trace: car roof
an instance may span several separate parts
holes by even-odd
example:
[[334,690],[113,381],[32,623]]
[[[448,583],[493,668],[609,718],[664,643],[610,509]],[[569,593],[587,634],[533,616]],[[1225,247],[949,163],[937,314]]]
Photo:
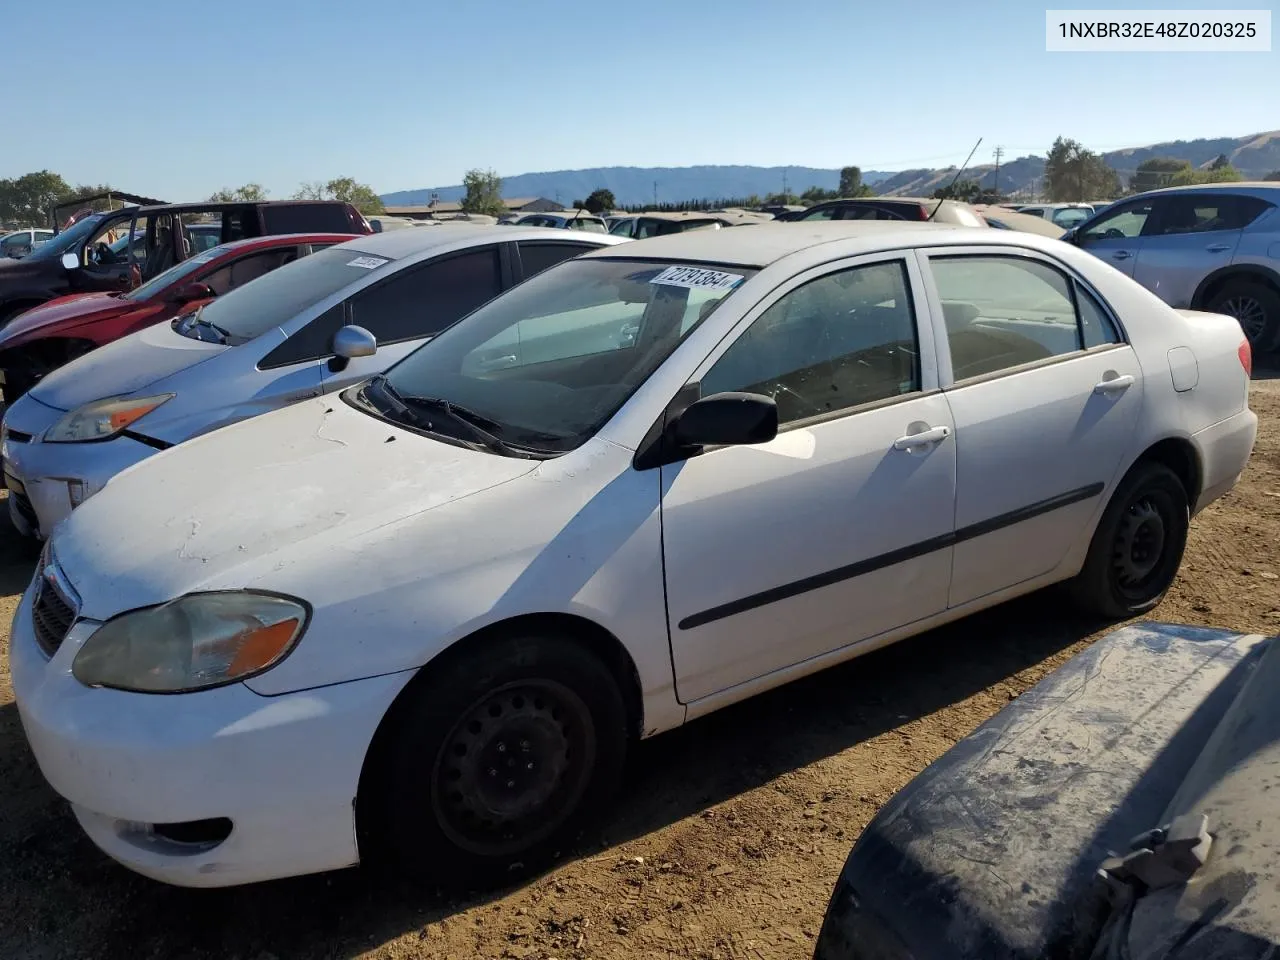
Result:
[[617,257],[727,264],[748,267],[763,267],[789,255],[818,245],[845,240],[862,240],[861,249],[850,251],[847,255],[931,244],[943,240],[989,244],[993,241],[1021,243],[1032,234],[1000,230],[1000,237],[993,238],[990,227],[966,227],[944,223],[857,220],[839,221],[762,222],[752,230],[689,231],[629,242],[624,250],[591,251],[583,257]]
[[[1141,197],[1180,192],[1207,192],[1240,191],[1254,192],[1260,190],[1271,192],[1280,190],[1280,181],[1231,181],[1225,182],[1184,185],[1160,188],[1144,192],[1134,196]],[[1135,197],[1123,198],[1129,200]]]
[[406,229],[361,236],[343,243],[341,247],[394,260],[415,256],[437,248],[477,245],[489,242],[509,242],[523,240],[553,240],[581,242],[584,238],[589,242],[609,245],[628,240],[610,235],[578,231],[568,232],[559,228],[480,224],[460,222],[447,229]]

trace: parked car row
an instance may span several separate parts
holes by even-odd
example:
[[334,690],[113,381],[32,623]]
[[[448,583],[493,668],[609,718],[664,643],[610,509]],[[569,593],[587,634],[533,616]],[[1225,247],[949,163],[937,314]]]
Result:
[[36,248],[48,240],[54,235],[52,230],[42,229],[22,229],[3,234],[0,238],[0,259],[20,259],[28,255]]
[[[1116,618],[1154,607],[1177,574],[1192,516],[1233,488],[1250,455],[1258,422],[1247,406],[1251,348],[1232,317],[1176,309],[1081,248],[1017,229],[865,220],[691,230],[645,239],[515,225],[392,230],[309,251],[172,319],[142,328],[48,373],[4,413],[0,447],[14,525],[47,542],[11,628],[10,665],[17,706],[40,768],[97,846],[133,870],[182,886],[232,885],[377,861],[448,886],[498,882],[548,862],[617,788],[631,745],[763,690],[1046,585],[1063,582],[1081,608]],[[191,286],[204,264],[156,289]]]

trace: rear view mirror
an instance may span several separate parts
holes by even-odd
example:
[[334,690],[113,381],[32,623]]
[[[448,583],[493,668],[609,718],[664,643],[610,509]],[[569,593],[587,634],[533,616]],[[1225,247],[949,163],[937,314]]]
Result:
[[187,303],[192,301],[212,298],[216,296],[215,291],[205,283],[197,281],[191,281],[179,287],[175,295],[176,300],[181,303]]
[[673,439],[682,447],[717,445],[749,445],[769,442],[777,435],[778,425],[777,407],[772,399],[758,394],[731,392],[723,392],[700,399],[682,411],[673,424]]
[[64,253],[61,258],[61,263],[65,270],[74,270],[81,266],[80,261],[76,254],[72,253]]

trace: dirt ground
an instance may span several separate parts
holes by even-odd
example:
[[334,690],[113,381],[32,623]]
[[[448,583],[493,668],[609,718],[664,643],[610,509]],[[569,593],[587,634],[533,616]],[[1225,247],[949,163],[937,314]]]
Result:
[[[869,656],[712,716],[642,745],[630,770],[627,795],[557,870],[500,895],[457,902],[378,882],[358,870],[224,891],[189,891],[162,886],[129,873],[98,853],[39,774],[25,743],[4,664],[0,664],[0,956],[6,960],[150,958],[436,958],[796,958],[809,957],[833,882],[854,840],[882,803],[942,752],[1108,628],[1072,619],[1048,596],[1033,596]],[[1180,578],[1153,618],[1274,634],[1280,625],[1280,380],[1259,376],[1251,399],[1262,426],[1251,464],[1237,490],[1196,519]],[[0,619],[5,625],[32,572],[5,527],[0,529]]]

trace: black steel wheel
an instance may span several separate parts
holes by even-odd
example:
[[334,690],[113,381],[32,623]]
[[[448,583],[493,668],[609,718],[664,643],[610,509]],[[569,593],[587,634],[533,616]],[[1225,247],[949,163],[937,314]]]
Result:
[[1119,484],[1097,527],[1083,569],[1070,585],[1076,602],[1088,611],[1110,618],[1123,618],[1142,613],[1158,604],[1175,579],[1185,548],[1189,522],[1189,496],[1179,477],[1165,465],[1157,462],[1147,461],[1137,463]]
[[595,747],[594,727],[588,706],[572,689],[548,679],[533,679],[508,685],[480,698],[453,728],[438,755],[432,778],[433,812],[446,836],[461,848],[483,856],[500,856],[524,849],[556,831],[586,789]]
[[605,664],[580,644],[563,637],[532,635],[499,639],[468,654],[449,656],[411,682],[386,717],[368,756],[356,804],[361,859],[446,888],[488,885],[537,868],[566,848],[582,825],[616,789],[624,765],[629,737],[626,708],[618,684]]

